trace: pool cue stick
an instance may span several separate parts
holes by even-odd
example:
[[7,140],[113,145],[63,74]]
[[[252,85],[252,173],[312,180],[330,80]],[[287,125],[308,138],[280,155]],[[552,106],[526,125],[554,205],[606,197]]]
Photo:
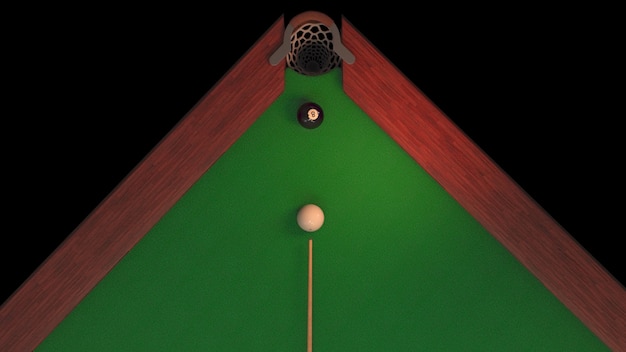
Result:
[[312,352],[312,315],[313,311],[312,306],[312,299],[313,293],[312,286],[313,282],[312,277],[312,239],[309,239],[309,247],[308,270],[308,306],[307,329],[307,352]]

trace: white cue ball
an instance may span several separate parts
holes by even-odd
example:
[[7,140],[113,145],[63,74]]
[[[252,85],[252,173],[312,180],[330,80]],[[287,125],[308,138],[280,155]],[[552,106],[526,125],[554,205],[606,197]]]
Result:
[[311,232],[317,231],[324,223],[324,213],[320,207],[314,204],[307,204],[302,207],[298,212],[297,216],[297,220],[298,224],[304,231]]

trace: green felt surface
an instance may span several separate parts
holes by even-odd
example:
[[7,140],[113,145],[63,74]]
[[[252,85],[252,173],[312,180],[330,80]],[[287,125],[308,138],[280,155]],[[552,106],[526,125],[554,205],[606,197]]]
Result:
[[[287,69],[284,93],[179,201],[38,347],[42,351],[306,351],[308,238],[313,238],[314,266],[314,351],[606,351],[606,347],[559,301],[342,92],[340,68],[321,76],[305,77]],[[296,225],[297,209],[308,202],[320,205],[327,218],[321,230],[307,234]],[[294,113],[304,101],[313,101],[323,106],[325,117],[321,127],[309,131],[298,124]]]

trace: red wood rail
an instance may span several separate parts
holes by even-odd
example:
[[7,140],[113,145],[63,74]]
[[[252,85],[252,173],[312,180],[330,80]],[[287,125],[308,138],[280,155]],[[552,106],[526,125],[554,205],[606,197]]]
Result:
[[282,42],[285,22],[281,16],[255,44],[144,159],[47,259],[0,308],[0,350],[5,351],[32,351],[72,310],[81,300],[155,224],[187,190],[244,132],[274,101],[284,90],[284,65],[270,66],[268,58]]
[[342,65],[344,91],[467,210],[596,335],[615,351],[626,351],[626,290],[559,225],[417,88],[343,17],[342,24],[342,42],[357,58],[352,65]]

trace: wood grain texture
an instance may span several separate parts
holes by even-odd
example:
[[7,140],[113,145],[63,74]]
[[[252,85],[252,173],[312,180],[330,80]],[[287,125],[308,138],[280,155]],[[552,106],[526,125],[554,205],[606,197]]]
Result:
[[343,85],[346,93],[469,212],[592,331],[614,351],[626,351],[626,290],[558,224],[412,83],[351,25],[347,19],[342,18],[342,42],[357,57],[353,65],[343,65]]
[[284,20],[281,16],[257,42],[135,168],[22,285],[0,308],[0,350],[5,351],[31,351],[41,342],[115,265],[132,248],[196,181],[282,93],[284,88],[284,65],[270,66],[268,58],[281,43],[284,30]]

